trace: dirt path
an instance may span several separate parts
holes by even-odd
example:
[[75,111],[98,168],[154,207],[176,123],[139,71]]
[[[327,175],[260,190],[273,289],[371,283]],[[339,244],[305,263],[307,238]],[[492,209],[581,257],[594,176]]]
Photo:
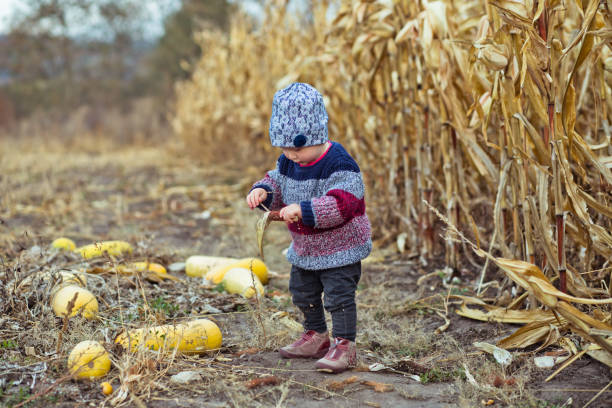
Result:
[[[329,406],[340,407],[363,406],[408,407],[446,407],[455,406],[457,391],[453,384],[430,384],[424,385],[407,376],[390,373],[368,372],[365,363],[360,368],[336,375],[332,375],[321,373],[313,369],[313,361],[295,360],[280,360],[277,352],[263,352],[238,361],[240,367],[251,367],[260,375],[271,374],[291,383],[303,391],[292,394],[292,401],[288,401],[288,406],[311,407],[325,407]],[[317,397],[312,397],[313,391]]]
[[[276,382],[286,393],[280,392],[277,400],[273,403],[261,401],[264,406],[279,406],[312,408],[321,407],[425,407],[456,407],[457,389],[451,384],[421,384],[402,375],[383,373],[358,371],[354,370],[336,375],[326,375],[312,369],[313,361],[295,360],[279,360],[277,352],[261,352],[227,364],[233,371],[247,373],[250,378]],[[194,401],[192,406],[183,400],[175,404],[166,401],[150,405],[154,407],[218,406],[228,407],[233,405],[228,403],[225,396],[217,399],[212,396]],[[254,388],[253,398],[269,397],[278,386],[264,385]],[[375,391],[373,387],[378,387],[380,391]],[[246,380],[246,384],[254,380]]]
[[[218,169],[188,160],[170,149],[130,148],[98,154],[79,152],[23,152],[18,159],[4,156],[0,170],[3,195],[0,216],[0,251],[3,263],[0,280],[3,298],[0,322],[0,404],[15,406],[40,392],[30,406],[54,406],[252,407],[452,407],[496,406],[537,407],[570,406],[582,406],[611,380],[609,368],[585,356],[549,382],[543,381],[554,369],[536,369],[532,358],[546,351],[560,352],[557,346],[536,353],[536,348],[513,352],[514,362],[504,369],[490,356],[472,347],[475,341],[493,343],[516,330],[518,326],[479,322],[459,317],[448,294],[471,295],[477,276],[476,268],[466,267],[462,279],[451,287],[443,281],[443,259],[432,259],[426,264],[417,258],[395,254],[393,250],[377,250],[365,264],[358,292],[360,367],[336,376],[314,371],[312,361],[279,359],[276,350],[297,335],[272,316],[284,311],[289,319],[300,320],[299,312],[291,305],[287,287],[288,264],[282,253],[290,241],[283,225],[271,225],[266,238],[266,262],[273,275],[266,296],[258,303],[225,293],[197,278],[186,277],[183,271],[171,272],[182,280],[151,282],[133,277],[115,277],[110,274],[92,276],[88,288],[99,298],[101,320],[93,322],[71,318],[66,333],[48,306],[44,285],[16,297],[14,289],[15,280],[40,271],[110,266],[108,259],[85,264],[75,255],[52,255],[47,246],[57,236],[71,237],[79,245],[109,239],[124,239],[135,245],[130,260],[148,259],[169,266],[195,254],[241,257],[257,256],[254,227],[257,215],[246,208],[242,198],[261,169]],[[216,320],[224,335],[223,347],[217,354],[169,359],[165,355],[145,355],[136,360],[112,348],[112,339],[122,328],[119,317],[127,324],[137,327],[207,317]],[[99,381],[54,383],[66,372],[66,357],[73,345],[86,338],[104,341],[113,354],[113,368],[107,377],[117,390],[109,398],[99,393]],[[198,371],[201,380],[184,385],[172,383],[171,376],[186,371]],[[612,407],[612,392],[604,392],[590,407]],[[272,377],[271,383],[249,388],[250,380]],[[367,369],[374,363],[390,368],[374,372]],[[43,363],[46,369],[33,376],[31,369]],[[431,277],[418,286],[416,281],[429,273]],[[64,335],[58,347],[60,331]]]

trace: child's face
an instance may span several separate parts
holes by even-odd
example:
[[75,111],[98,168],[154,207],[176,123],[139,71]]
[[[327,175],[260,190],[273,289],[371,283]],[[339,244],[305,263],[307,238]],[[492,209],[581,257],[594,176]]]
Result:
[[301,147],[285,147],[281,148],[284,155],[290,160],[298,164],[307,164],[314,161],[320,157],[323,153],[327,147],[327,143],[318,145]]

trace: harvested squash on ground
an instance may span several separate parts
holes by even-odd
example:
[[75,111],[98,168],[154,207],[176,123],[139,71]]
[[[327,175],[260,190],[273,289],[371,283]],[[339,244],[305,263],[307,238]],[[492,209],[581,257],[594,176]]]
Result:
[[228,265],[240,261],[235,258],[209,256],[195,255],[190,257],[186,260],[185,267],[185,271],[188,276],[193,277],[203,277],[211,270],[218,267]]
[[226,291],[229,293],[239,294],[246,298],[252,298],[256,293],[256,289],[259,296],[263,296],[264,292],[264,288],[258,277],[248,269],[244,268],[233,268],[226,272],[221,283]]
[[18,285],[16,291],[18,293],[24,293],[31,290],[33,284],[41,284],[42,282],[54,285],[51,295],[62,287],[70,284],[74,284],[85,287],[87,282],[86,274],[84,273],[73,271],[62,271],[56,272],[46,271],[31,274],[22,280]]
[[122,264],[110,267],[106,266],[97,266],[87,269],[87,272],[93,274],[118,274],[127,276],[139,273],[147,280],[155,283],[159,283],[165,280],[180,281],[180,279],[172,275],[168,274],[164,266],[156,263],[144,262],[135,262],[126,264]]
[[180,279],[172,275],[168,274],[164,266],[160,264],[147,262],[141,261],[143,262],[136,262],[125,265],[126,266],[121,265],[117,267],[117,271],[122,274],[132,274],[135,272],[142,272],[144,277],[148,280],[154,282],[158,283],[164,280],[168,280],[179,281]]
[[215,284],[219,284],[223,279],[225,275],[230,269],[237,268],[244,268],[250,270],[252,270],[259,279],[263,285],[268,282],[268,273],[267,268],[264,262],[257,258],[245,258],[231,264],[217,267],[209,271],[206,275],[207,280]]
[[139,271],[149,271],[154,272],[158,274],[166,274],[167,272],[166,268],[161,264],[143,261],[138,262],[133,262],[126,265],[128,268],[133,269]]
[[145,272],[152,273],[159,276],[163,278],[167,276],[167,271],[163,265],[155,263],[146,262],[135,262],[117,266],[116,271],[121,274],[127,275],[131,275],[137,272]]
[[[54,293],[51,299],[51,305],[55,313],[59,317],[65,317],[68,313],[69,307],[70,309],[69,318],[77,314],[81,314],[85,319],[92,319],[98,316],[98,302],[94,295],[88,290],[82,287],[75,285],[69,285],[63,287]],[[69,306],[74,298],[74,303],[71,308]]]
[[93,379],[101,377],[107,374],[111,366],[109,355],[103,346],[97,341],[82,341],[74,347],[69,355],[67,365],[70,373],[79,379]]
[[104,395],[109,395],[113,392],[113,388],[110,382],[102,382],[101,385],[101,390]]
[[129,349],[135,352],[141,344],[145,349],[156,350],[171,350],[176,348],[178,352],[186,354],[196,354],[211,350],[218,349],[222,343],[222,334],[218,326],[210,320],[206,319],[200,319],[189,322],[172,325],[167,325],[131,330],[122,333],[115,339],[115,343],[122,345],[124,349]]
[[77,248],[75,251],[79,253],[83,258],[88,259],[102,256],[106,254],[110,256],[120,256],[126,254],[131,254],[133,250],[132,246],[128,242],[122,241],[101,241],[103,242],[98,242]]
[[87,287],[87,280],[86,273],[82,272],[73,272],[61,271],[59,279],[56,281],[54,286],[50,292],[50,298],[52,298],[58,291],[64,287],[69,286],[79,286],[85,288]]
[[60,271],[59,275],[60,275],[61,282],[56,283],[56,285],[61,284],[61,285],[68,284],[76,284],[83,287],[87,287],[87,278],[86,273],[80,272]]
[[56,239],[51,243],[51,247],[59,250],[63,250],[74,251],[76,247],[76,244],[70,239],[65,237],[61,237]]

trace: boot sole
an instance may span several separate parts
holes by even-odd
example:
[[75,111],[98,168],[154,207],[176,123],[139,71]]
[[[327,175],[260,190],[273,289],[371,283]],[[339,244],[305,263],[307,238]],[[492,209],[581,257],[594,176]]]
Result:
[[315,367],[318,371],[328,373],[337,374],[351,369],[355,367],[355,364],[350,364],[349,366],[345,367],[336,367],[328,365],[324,363],[319,363],[321,364],[316,364]]
[[280,355],[284,358],[294,358],[315,359],[319,359],[323,357],[327,354],[328,349],[323,350],[314,355],[308,355],[308,356],[296,354],[290,352],[282,349],[279,350]]

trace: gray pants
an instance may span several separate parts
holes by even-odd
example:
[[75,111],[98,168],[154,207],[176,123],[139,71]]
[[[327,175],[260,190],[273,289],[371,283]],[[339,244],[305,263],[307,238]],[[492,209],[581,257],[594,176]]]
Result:
[[[300,268],[294,265],[291,270],[289,288],[295,305],[303,312],[305,320],[304,325],[305,330],[314,330],[321,333],[327,331],[323,307],[331,314],[333,327],[332,335],[354,341],[356,336],[356,320],[357,316],[355,300],[355,293],[361,274],[361,261],[353,264],[340,267],[320,270],[308,270]],[[324,304],[320,297],[324,293]]]

